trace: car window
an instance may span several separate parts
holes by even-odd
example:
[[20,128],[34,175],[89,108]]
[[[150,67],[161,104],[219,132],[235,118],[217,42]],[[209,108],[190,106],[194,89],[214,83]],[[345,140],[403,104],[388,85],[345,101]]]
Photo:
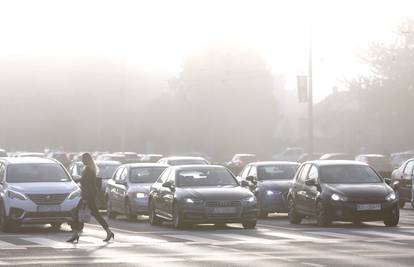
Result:
[[154,183],[159,177],[165,169],[165,167],[138,167],[136,168],[131,168],[130,172],[129,179],[131,183]]
[[128,173],[127,168],[124,168],[124,169],[120,176],[120,180],[122,181],[126,181],[127,179]]
[[262,181],[267,180],[292,180],[297,170],[299,165],[284,164],[279,164],[277,165],[259,166],[258,169],[258,180]]
[[239,184],[233,176],[228,170],[223,168],[218,169],[214,169],[208,168],[210,169],[197,168],[199,169],[190,169],[180,170],[177,172],[176,183],[177,187],[199,187],[208,186],[213,187],[218,186],[222,187],[223,186],[238,186]]
[[120,179],[120,177],[124,169],[125,168],[119,168],[116,172],[113,179],[116,181],[119,181]]
[[243,170],[240,175],[241,178],[244,179],[246,178],[249,171],[251,167],[251,165],[247,165]]
[[312,165],[312,166],[309,171],[308,178],[309,179],[314,180],[318,179],[318,170],[316,166]]
[[248,174],[248,176],[252,176],[257,177],[257,170],[256,166],[252,166]]
[[5,165],[2,163],[0,163],[0,181],[3,181],[5,172]]
[[321,183],[334,184],[352,184],[375,183],[382,183],[382,180],[371,167],[367,166],[351,165],[333,165],[331,166],[321,166],[319,169],[319,177]]
[[304,183],[304,182],[306,178],[308,173],[311,166],[310,164],[306,164],[302,169],[298,177],[297,181],[300,183]]
[[45,182],[67,182],[71,181],[64,169],[60,164],[50,163],[44,163],[40,164],[17,164],[9,165],[7,169],[7,175],[6,180],[10,183],[22,183]]
[[413,172],[414,161],[409,161],[406,165],[405,169],[404,170],[404,174],[407,175],[411,175]]
[[168,169],[164,171],[159,178],[158,177],[157,183],[164,183],[166,181],[168,177],[170,172],[171,172],[171,169]]

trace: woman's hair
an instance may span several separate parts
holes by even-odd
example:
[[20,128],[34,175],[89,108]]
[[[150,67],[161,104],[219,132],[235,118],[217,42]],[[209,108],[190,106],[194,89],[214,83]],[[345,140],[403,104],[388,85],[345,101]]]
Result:
[[97,168],[93,159],[91,155],[92,154],[86,153],[85,152],[82,156],[82,161],[86,167],[87,168],[92,171],[96,174],[97,170]]

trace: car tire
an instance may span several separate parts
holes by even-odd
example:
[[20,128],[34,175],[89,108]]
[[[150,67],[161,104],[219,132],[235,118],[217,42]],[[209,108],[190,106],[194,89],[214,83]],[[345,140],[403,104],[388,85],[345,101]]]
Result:
[[129,221],[133,221],[137,219],[137,214],[134,214],[132,210],[131,204],[130,203],[128,199],[125,204],[125,209],[127,218]]
[[302,220],[302,217],[297,213],[294,201],[291,197],[288,202],[288,216],[290,224],[300,224]]
[[107,215],[109,219],[116,219],[116,215],[117,215],[112,209],[111,203],[109,199],[108,198],[106,207],[107,211]]
[[6,214],[5,209],[3,204],[1,204],[0,207],[0,230],[5,233],[10,232],[13,230],[13,226],[12,222]]
[[149,221],[150,225],[154,226],[158,226],[162,224],[162,220],[156,215],[155,208],[152,200],[151,202],[150,200],[149,205]]
[[184,224],[182,220],[182,216],[177,203],[174,203],[173,208],[173,222],[174,228],[178,229],[182,229],[184,228]]
[[331,222],[331,221],[328,214],[327,213],[326,209],[322,203],[322,202],[318,201],[316,207],[316,215],[317,225],[320,227],[324,227],[328,226]]
[[255,220],[253,221],[251,221],[243,222],[242,225],[244,229],[254,229],[256,227],[257,221]]
[[398,225],[399,221],[399,210],[396,206],[384,220],[384,222],[385,226],[389,227],[393,227]]

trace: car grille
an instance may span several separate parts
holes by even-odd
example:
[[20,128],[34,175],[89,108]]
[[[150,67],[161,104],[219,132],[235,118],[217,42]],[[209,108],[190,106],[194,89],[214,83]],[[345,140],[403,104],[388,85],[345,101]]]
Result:
[[209,201],[207,202],[206,203],[206,207],[237,207],[241,206],[241,202],[239,201]]
[[38,205],[59,205],[67,198],[68,194],[29,194],[28,196],[32,201]]

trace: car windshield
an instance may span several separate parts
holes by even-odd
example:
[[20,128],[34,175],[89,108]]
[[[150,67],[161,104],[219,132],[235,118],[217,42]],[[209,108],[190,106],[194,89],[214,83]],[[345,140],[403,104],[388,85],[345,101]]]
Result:
[[7,170],[6,181],[10,183],[22,183],[45,182],[67,182],[72,181],[60,165],[53,163],[44,163],[42,164],[20,164],[12,165],[8,166]]
[[294,176],[299,166],[300,165],[270,165],[268,166],[262,166],[258,167],[258,180],[264,181],[265,180],[289,180],[293,179]]
[[168,161],[168,164],[172,166],[183,165],[205,165],[208,163],[204,160],[192,159],[184,159],[180,160],[172,160]]
[[154,183],[165,169],[167,168],[165,167],[140,167],[138,168],[131,168],[130,173],[130,182],[133,183]]
[[107,179],[111,178],[114,173],[119,166],[120,165],[115,165],[101,164],[97,164],[97,176],[102,178]]
[[374,183],[381,183],[382,181],[378,175],[368,166],[343,165],[336,166],[320,166],[319,171],[320,183],[337,184],[351,184]]
[[200,169],[178,170],[176,178],[176,183],[177,187],[193,187],[214,186],[238,186],[238,184],[234,177],[225,169],[218,168],[216,169]]

